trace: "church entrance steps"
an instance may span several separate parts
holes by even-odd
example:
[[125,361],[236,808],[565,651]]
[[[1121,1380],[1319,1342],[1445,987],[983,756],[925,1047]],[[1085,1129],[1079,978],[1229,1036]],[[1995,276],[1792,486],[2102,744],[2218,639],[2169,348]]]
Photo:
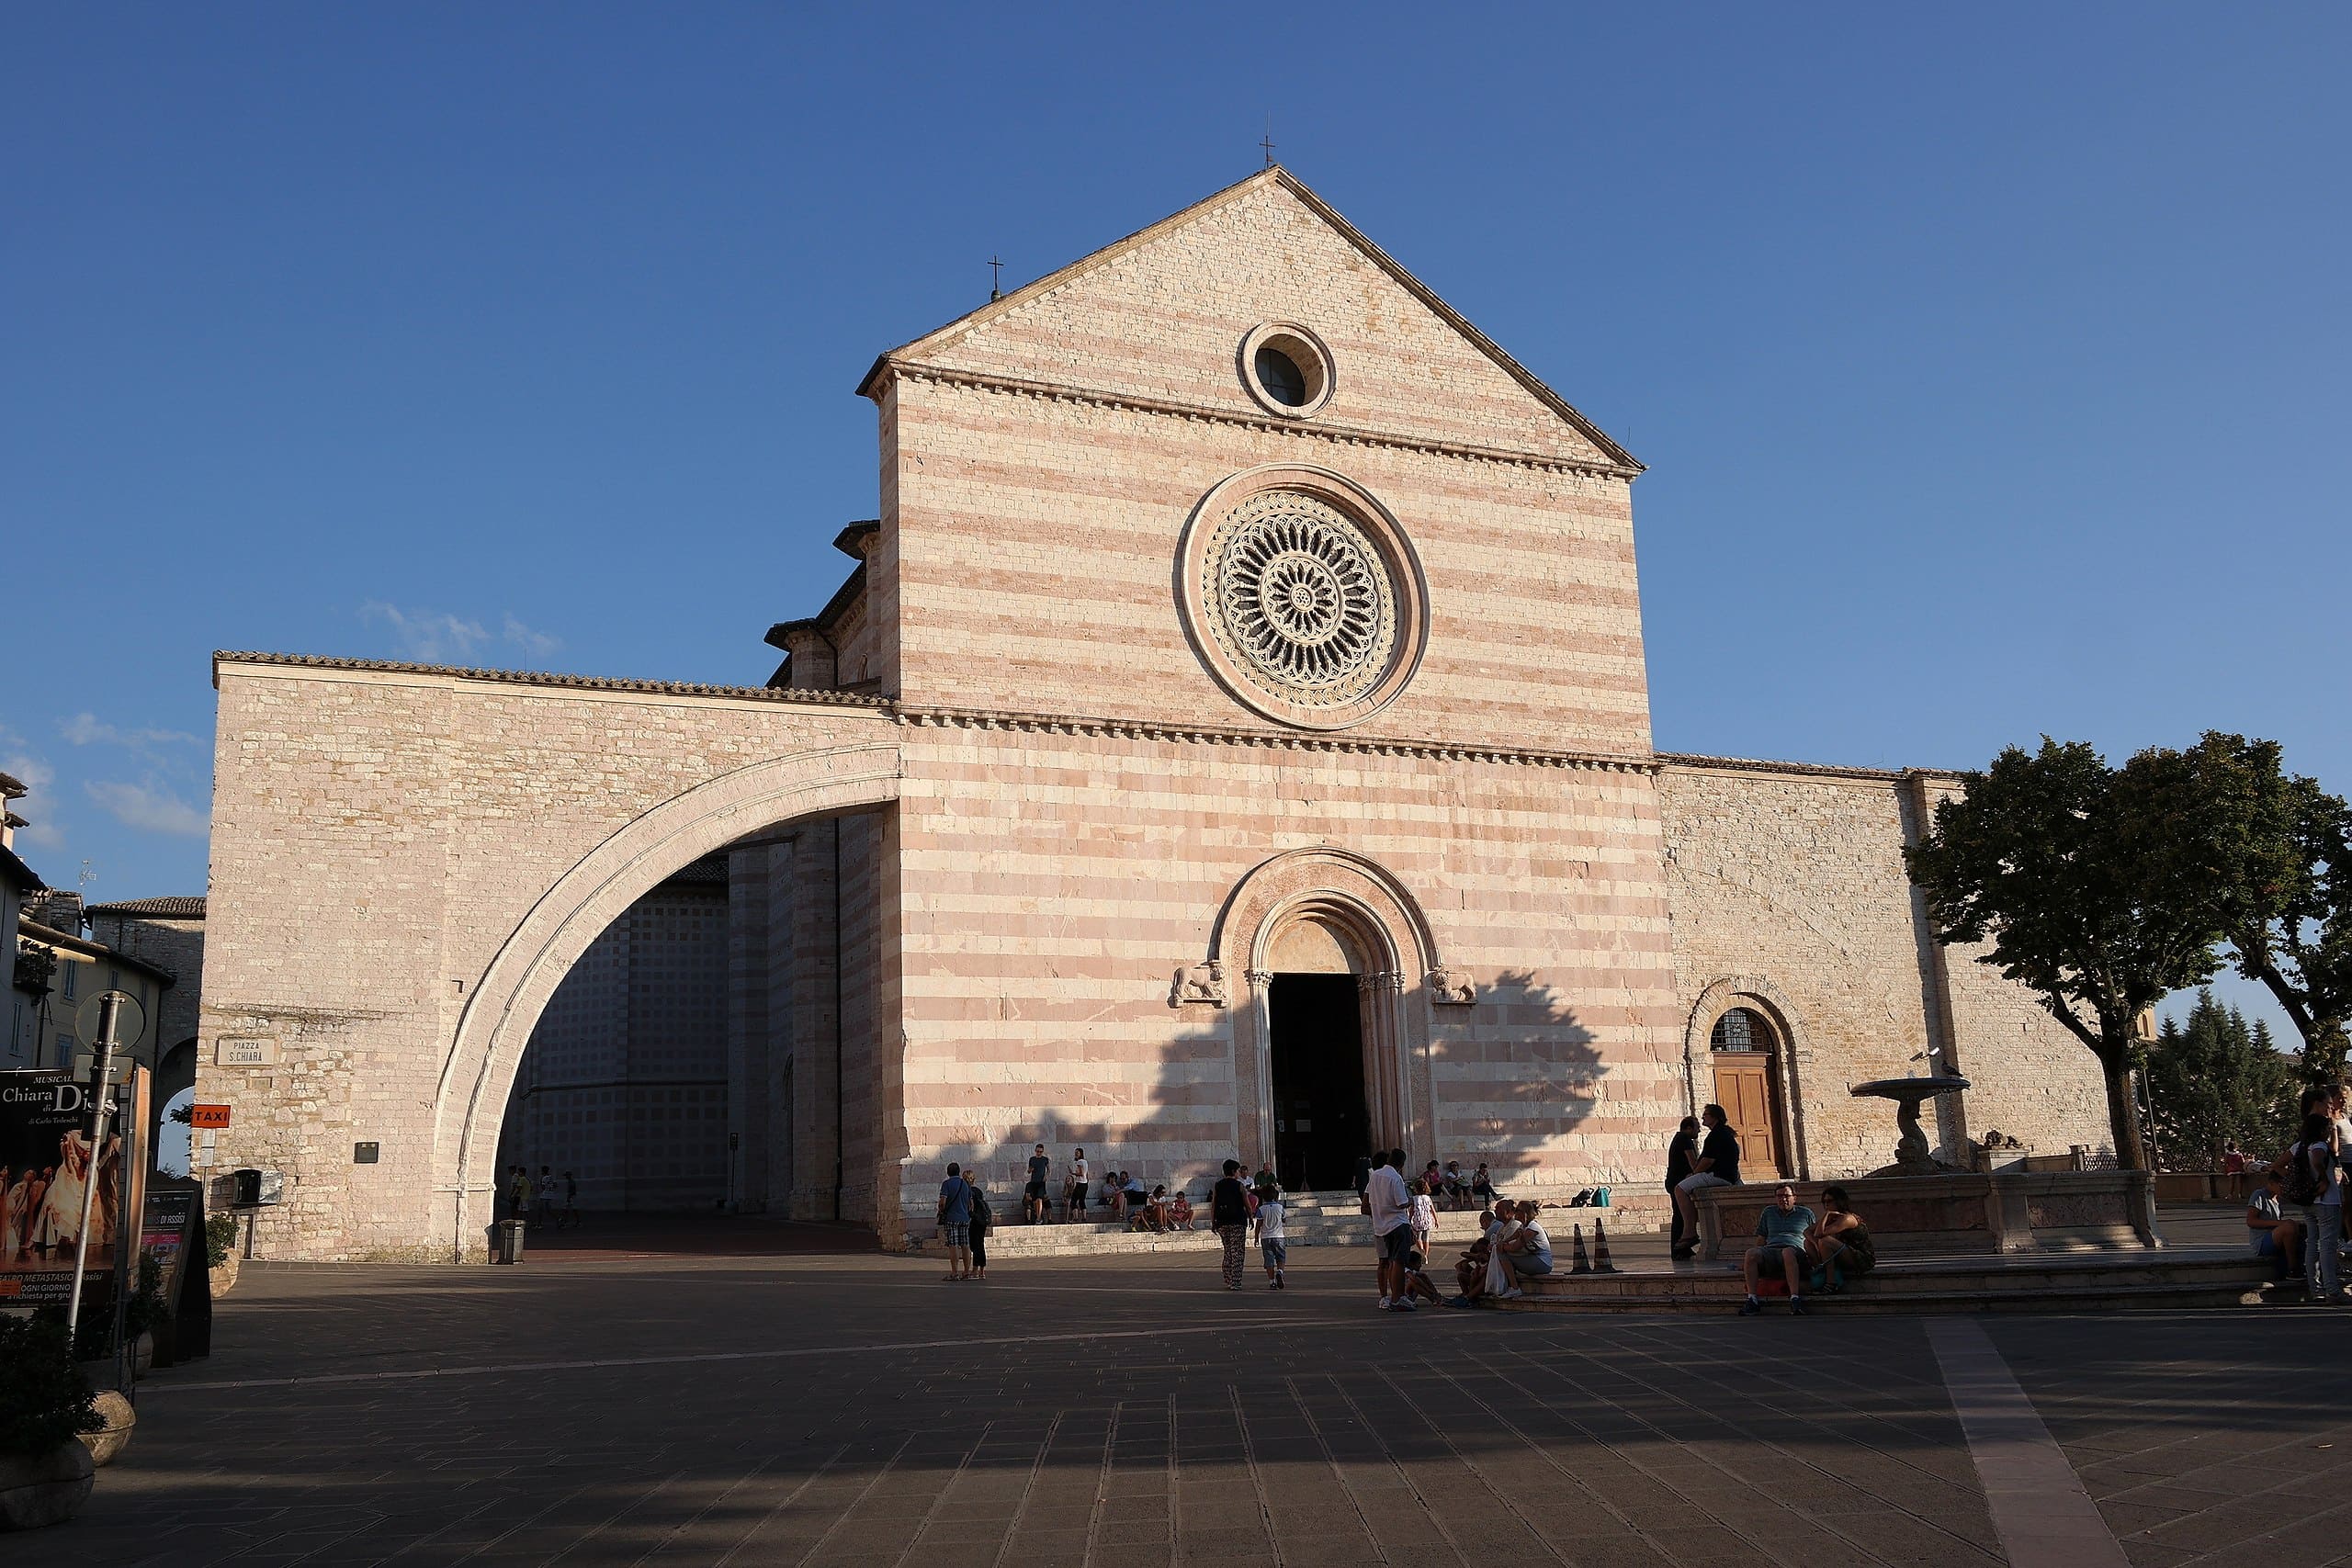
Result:
[[[2256,1304],[2267,1299],[2270,1267],[2238,1251],[2165,1252],[1920,1258],[1885,1262],[1836,1295],[1807,1295],[1808,1310],[1831,1314],[2100,1311]],[[1646,1268],[1603,1275],[1558,1275],[1528,1282],[1523,1299],[1494,1303],[1505,1310],[1563,1313],[1608,1313],[1663,1311],[1734,1312],[1746,1293],[1740,1271],[1722,1264],[1664,1269]],[[1785,1298],[1766,1297],[1766,1315],[1786,1314]]]
[[[989,1234],[987,1245],[991,1258],[1087,1256],[1215,1248],[1218,1241],[1197,1209],[1193,1231],[1160,1234],[1129,1231],[1125,1224],[1106,1222],[1035,1225],[1003,1223]],[[1290,1248],[1322,1247],[1371,1247],[1370,1221],[1358,1211],[1352,1193],[1286,1195],[1284,1235]],[[1572,1223],[1585,1225],[1588,1236],[1596,1216],[1608,1224],[1613,1236],[1656,1235],[1668,1224],[1668,1206],[1661,1191],[1655,1201],[1623,1210],[1616,1207],[1544,1210],[1544,1219],[1566,1256],[1566,1228]],[[1432,1238],[1433,1269],[1450,1269],[1452,1258],[1478,1236],[1476,1211],[1440,1211]],[[927,1235],[928,1224],[910,1221],[910,1232]]]

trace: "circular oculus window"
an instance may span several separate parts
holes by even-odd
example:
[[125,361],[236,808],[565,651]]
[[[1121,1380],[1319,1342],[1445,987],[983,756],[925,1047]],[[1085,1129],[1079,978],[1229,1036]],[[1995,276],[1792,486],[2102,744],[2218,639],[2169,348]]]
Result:
[[1204,498],[1187,528],[1180,566],[1180,605],[1194,645],[1222,685],[1255,712],[1302,728],[1339,729],[1368,717],[1401,692],[1419,662],[1426,619],[1421,573],[1408,544],[1384,507],[1338,476],[1314,469],[1272,468],[1235,477]]
[[1335,383],[1329,353],[1319,338],[1303,326],[1286,322],[1267,322],[1255,328],[1243,338],[1238,358],[1242,381],[1252,398],[1268,412],[1288,418],[1304,418],[1318,411],[1328,401]]

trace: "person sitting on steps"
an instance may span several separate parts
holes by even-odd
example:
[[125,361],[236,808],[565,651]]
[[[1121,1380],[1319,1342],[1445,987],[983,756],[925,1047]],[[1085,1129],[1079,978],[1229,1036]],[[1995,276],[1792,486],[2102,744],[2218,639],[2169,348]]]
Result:
[[1836,1293],[1844,1288],[1844,1280],[1875,1268],[1874,1243],[1863,1220],[1850,1210],[1849,1194],[1842,1186],[1830,1184],[1821,1190],[1825,1211],[1807,1235],[1806,1258],[1820,1275],[1824,1293]]
[[2282,1195],[2284,1179],[2276,1168],[2266,1171],[2249,1197],[2245,1220],[2249,1234],[2249,1245],[2253,1257],[2271,1261],[2277,1277],[2289,1282],[2301,1282],[2304,1236],[2301,1220],[2286,1213]]
[[1747,1251],[1742,1264],[1747,1293],[1738,1314],[1756,1315],[1762,1312],[1758,1294],[1760,1268],[1769,1266],[1780,1268],[1786,1277],[1792,1315],[1804,1315],[1806,1312],[1802,1292],[1805,1268],[1807,1237],[1817,1218],[1812,1210],[1797,1203],[1793,1188],[1785,1182],[1777,1187],[1773,1203],[1760,1213],[1756,1233],[1760,1242]]

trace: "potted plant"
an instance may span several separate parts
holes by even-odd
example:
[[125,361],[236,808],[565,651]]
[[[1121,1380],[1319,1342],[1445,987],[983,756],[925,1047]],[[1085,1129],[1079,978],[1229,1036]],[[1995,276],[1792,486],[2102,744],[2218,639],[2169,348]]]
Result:
[[89,1450],[77,1438],[102,1426],[88,1382],[74,1360],[72,1341],[62,1325],[0,1314],[0,1529],[21,1529],[62,1523],[73,1517],[93,1489],[95,1465]]
[[240,1258],[235,1247],[238,1233],[236,1214],[224,1213],[208,1216],[205,1223],[205,1240],[209,1269],[209,1295],[217,1301],[230,1292],[237,1279]]

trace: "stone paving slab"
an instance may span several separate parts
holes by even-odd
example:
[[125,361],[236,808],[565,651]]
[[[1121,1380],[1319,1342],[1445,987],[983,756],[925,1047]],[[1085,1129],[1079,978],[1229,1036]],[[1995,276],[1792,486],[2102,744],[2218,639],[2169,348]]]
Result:
[[[1589,1568],[1987,1564],[2004,1557],[1932,1350],[1917,1321],[1702,1318],[1553,1319],[1480,1313],[1377,1314],[1361,1259],[1297,1262],[1290,1292],[1223,1292],[1207,1259],[1030,1266],[972,1286],[939,1283],[935,1264],[875,1256],[554,1263],[513,1269],[375,1267],[252,1271],[220,1310],[214,1357],[143,1385],[138,1435],[77,1522],[41,1540],[42,1551],[107,1564],[628,1563],[1153,1564],[1568,1562]],[[1988,1327],[2136,1565],[2211,1561],[2250,1540],[2239,1465],[2251,1455],[2280,1455],[2282,1495],[2345,1491],[2322,1432],[2352,1448],[2352,1404],[2271,1362],[2264,1331],[2320,1346],[2288,1313],[2130,1320],[2008,1319]],[[2166,1491],[2165,1477],[2211,1479],[2235,1491]]]

